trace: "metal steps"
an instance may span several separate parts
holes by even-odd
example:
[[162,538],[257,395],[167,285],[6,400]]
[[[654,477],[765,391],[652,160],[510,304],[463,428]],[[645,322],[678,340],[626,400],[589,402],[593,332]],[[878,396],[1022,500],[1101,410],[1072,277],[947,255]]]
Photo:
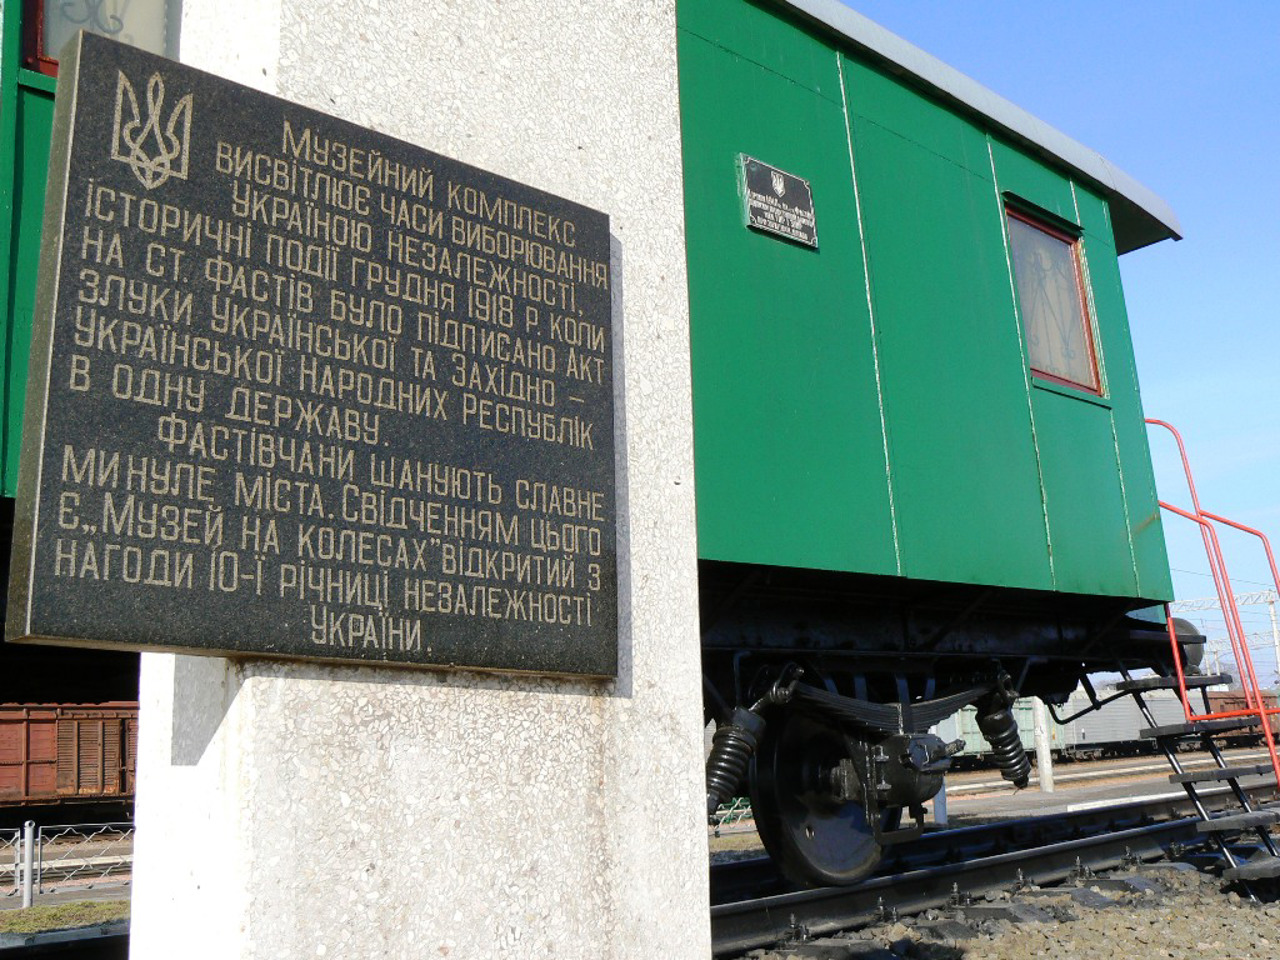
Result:
[[[1175,677],[1132,678],[1124,667],[1122,689],[1132,695],[1150,728],[1139,732],[1142,738],[1153,739],[1172,767],[1171,781],[1180,784],[1201,818],[1196,828],[1217,848],[1225,862],[1224,879],[1241,882],[1251,901],[1250,880],[1280,876],[1280,844],[1271,832],[1280,821],[1280,809],[1271,806],[1256,810],[1238,778],[1265,771],[1268,767],[1243,765],[1230,769],[1215,734],[1248,729],[1257,730],[1266,748],[1273,776],[1280,780],[1280,762],[1273,723],[1275,696],[1263,693],[1239,613],[1240,598],[1234,596],[1229,584],[1226,561],[1214,530],[1219,524],[1259,538],[1265,551],[1276,591],[1280,592],[1280,571],[1268,537],[1261,531],[1202,509],[1182,438],[1176,429],[1164,421],[1147,419],[1146,423],[1167,429],[1178,443],[1193,513],[1161,501],[1159,506],[1199,524],[1218,595],[1217,602],[1227,628],[1247,710],[1215,709],[1205,689],[1220,678],[1193,672]],[[1189,722],[1160,727],[1144,699],[1144,692],[1171,688],[1177,693]],[[1223,780],[1238,806],[1237,812],[1214,816],[1207,807],[1197,785]],[[1178,746],[1194,738],[1211,756],[1218,770],[1186,771],[1177,755]],[[1171,663],[1177,664],[1187,651],[1183,637],[1191,625],[1174,619],[1171,606],[1166,603],[1163,612],[1170,643]],[[1253,859],[1228,838],[1246,831],[1255,832],[1260,845]],[[1200,689],[1205,709],[1200,713],[1192,707],[1191,690]],[[1270,593],[1273,625],[1276,593]]]
[[1200,720],[1186,723],[1146,728],[1139,731],[1139,736],[1143,738],[1162,738],[1194,735],[1199,736],[1208,735],[1242,729],[1258,725],[1258,718],[1254,716],[1247,717]]
[[[1190,709],[1189,689],[1177,689],[1177,678],[1149,677],[1135,680],[1128,677],[1122,686],[1132,695],[1149,727],[1140,731],[1141,738],[1154,739],[1173,769],[1169,781],[1182,786],[1195,807],[1200,818],[1196,831],[1209,839],[1225,861],[1224,879],[1244,884],[1246,892],[1251,881],[1280,876],[1280,847],[1270,832],[1280,821],[1280,807],[1254,808],[1239,782],[1241,778],[1276,773],[1271,763],[1229,766],[1214,735],[1258,726],[1261,718],[1256,714],[1239,717],[1215,717],[1168,725],[1158,725],[1144,698],[1144,692],[1172,688],[1177,690],[1185,709]],[[1216,782],[1226,782],[1239,806],[1235,811],[1215,816],[1206,806],[1199,790]],[[1209,753],[1215,764],[1214,768],[1189,771],[1184,769],[1177,755],[1178,742],[1196,739]],[[1231,837],[1254,831],[1260,844],[1257,858],[1243,863]],[[1208,686],[1227,679],[1224,674],[1187,676],[1187,687]]]
[[[1143,692],[1160,689],[1179,690],[1177,677],[1152,676],[1119,682],[1115,685],[1116,691],[1133,692]],[[1210,675],[1185,675],[1185,688],[1194,689],[1233,683],[1233,677],[1227,674],[1214,674]]]
[[1237,780],[1243,777],[1273,773],[1273,769],[1270,763],[1192,771],[1170,774],[1169,782],[1176,784],[1197,783],[1230,780]]

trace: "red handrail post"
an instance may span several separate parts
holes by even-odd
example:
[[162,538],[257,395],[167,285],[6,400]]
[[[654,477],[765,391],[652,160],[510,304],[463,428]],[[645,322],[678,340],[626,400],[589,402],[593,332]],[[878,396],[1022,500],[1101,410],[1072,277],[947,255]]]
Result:
[[1261,531],[1206,511],[1201,506],[1183,439],[1176,428],[1164,421],[1148,418],[1146,423],[1167,429],[1176,440],[1194,512],[1183,510],[1163,501],[1158,501],[1162,508],[1194,522],[1199,526],[1233,652],[1236,656],[1247,707],[1244,711],[1209,712],[1197,715],[1192,711],[1171,611],[1166,604],[1166,618],[1180,695],[1188,722],[1196,720],[1257,715],[1274,773],[1280,784],[1280,760],[1270,718],[1280,710],[1267,707],[1260,687],[1223,554],[1213,523],[1225,525],[1261,538],[1277,592],[1280,595],[1280,576],[1269,540]]

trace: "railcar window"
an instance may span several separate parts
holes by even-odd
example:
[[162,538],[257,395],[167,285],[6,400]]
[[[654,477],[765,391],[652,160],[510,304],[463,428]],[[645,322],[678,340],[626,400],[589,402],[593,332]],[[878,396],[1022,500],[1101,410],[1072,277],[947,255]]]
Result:
[[136,46],[153,53],[172,56],[179,0],[24,0],[24,66],[52,76],[57,76],[57,60],[63,46],[80,30],[98,34]]
[[1099,394],[1100,386],[1079,254],[1079,240],[1010,208],[1007,213],[1010,244],[1020,311],[1028,348],[1030,367],[1034,375]]

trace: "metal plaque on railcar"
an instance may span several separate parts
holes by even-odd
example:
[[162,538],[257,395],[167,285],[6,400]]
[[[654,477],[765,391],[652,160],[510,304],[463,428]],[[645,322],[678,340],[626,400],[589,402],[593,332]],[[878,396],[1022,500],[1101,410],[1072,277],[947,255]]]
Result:
[[82,35],[62,59],[27,405],[8,627],[10,640],[207,653],[613,676],[617,665],[617,598],[609,218],[596,211],[348,123],[98,37]]
[[773,234],[812,248],[817,248],[816,220],[810,183],[805,179],[772,166],[742,153],[739,158],[746,224],[751,228]]

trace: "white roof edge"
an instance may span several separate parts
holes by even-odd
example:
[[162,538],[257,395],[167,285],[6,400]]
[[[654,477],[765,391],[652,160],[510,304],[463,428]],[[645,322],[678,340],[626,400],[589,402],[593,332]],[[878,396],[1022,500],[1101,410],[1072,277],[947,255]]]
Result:
[[1079,143],[984,86],[836,0],[775,0],[844,37],[855,47],[896,66],[939,95],[984,118],[1067,167],[1073,169],[1153,219],[1175,239],[1181,239],[1181,226],[1175,213],[1158,195],[1105,159],[1101,154]]

